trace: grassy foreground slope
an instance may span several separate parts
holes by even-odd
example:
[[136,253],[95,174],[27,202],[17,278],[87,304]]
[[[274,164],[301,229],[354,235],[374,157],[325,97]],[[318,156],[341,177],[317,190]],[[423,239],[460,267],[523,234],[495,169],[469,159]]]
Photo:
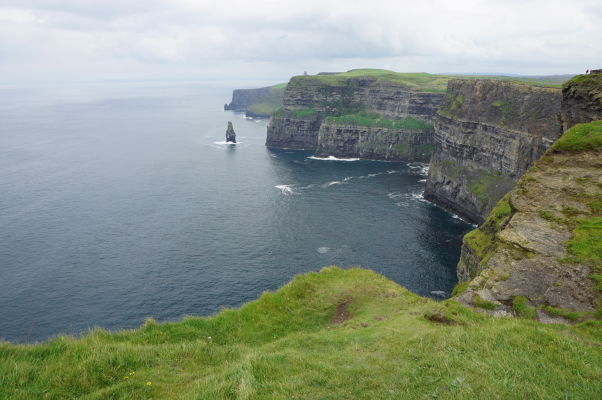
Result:
[[60,337],[46,343],[31,345],[0,344],[0,399],[141,399],[154,398],[187,399],[509,399],[523,398],[536,399],[560,398],[581,399],[602,397],[602,354],[600,324],[594,320],[577,326],[544,325],[530,320],[491,317],[461,306],[451,300],[439,303],[415,295],[376,273],[355,268],[347,270],[331,267],[300,276],[274,293],[268,293],[236,310],[226,310],[211,318],[187,318],[180,322],[159,324],[149,320],[141,329],[110,334],[99,329],[79,339]]

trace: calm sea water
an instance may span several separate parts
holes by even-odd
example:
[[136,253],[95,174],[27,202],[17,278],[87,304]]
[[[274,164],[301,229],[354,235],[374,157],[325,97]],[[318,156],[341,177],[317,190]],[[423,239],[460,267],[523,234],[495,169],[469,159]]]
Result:
[[[187,314],[208,315],[256,298],[263,291],[276,289],[297,274],[319,270],[323,265],[358,266],[372,269],[425,296],[436,290],[448,293],[454,285],[461,238],[470,226],[424,201],[421,196],[426,176],[424,166],[367,161],[328,161],[311,159],[306,151],[269,150],[264,146],[267,121],[246,120],[242,115],[221,110],[236,84],[180,84],[118,84],[0,89],[0,338],[18,342],[41,340],[60,333],[81,333],[94,326],[113,329],[137,327],[147,316],[163,321],[178,319]],[[240,143],[234,146],[223,144],[227,120],[232,120]]]

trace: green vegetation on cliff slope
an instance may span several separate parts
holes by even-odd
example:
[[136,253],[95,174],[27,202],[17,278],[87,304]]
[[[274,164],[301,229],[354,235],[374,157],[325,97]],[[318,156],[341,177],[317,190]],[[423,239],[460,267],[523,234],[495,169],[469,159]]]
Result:
[[[486,222],[476,229],[466,234],[464,240],[481,260],[481,262],[486,262],[488,258],[495,249],[495,245],[500,244],[496,241],[495,234],[503,229],[512,215],[512,210],[509,203],[509,195],[506,195],[491,212]],[[549,152],[582,152],[602,149],[602,120],[589,123],[576,125],[564,133],[551,148]],[[565,216],[560,219],[556,218],[553,210],[542,210],[538,213],[542,218],[559,223],[566,223],[576,230],[578,226],[585,226],[580,222],[584,221],[582,212],[571,213],[570,210],[565,209]],[[591,207],[594,217],[602,216],[599,204],[602,204],[602,197],[587,195],[578,192],[577,200]],[[591,229],[581,228],[581,236],[585,234],[592,239],[599,238],[590,247],[598,252],[601,247],[599,235],[599,229]],[[525,190],[520,187],[528,186],[534,179],[527,170],[519,184],[519,190]],[[580,177],[580,183],[585,186],[599,184]],[[547,163],[550,158],[550,153],[544,155],[540,163]],[[589,239],[583,238],[584,246],[588,246]],[[602,259],[602,253],[597,255]],[[540,168],[536,163],[535,168]]]
[[358,112],[359,113],[337,116],[329,116],[325,118],[325,122],[357,126],[374,127],[378,127],[391,129],[420,130],[428,131],[434,129],[433,125],[422,122],[411,117],[407,117],[399,120],[393,120],[385,118],[376,113]]
[[486,262],[491,256],[496,249],[496,241],[495,234],[501,230],[508,222],[513,213],[509,201],[509,195],[505,195],[491,212],[485,222],[478,228],[467,233],[464,237],[464,243],[469,246],[482,263]]
[[[595,90],[599,92],[602,87],[602,74],[581,74],[583,75],[578,75],[565,82],[562,86],[566,88],[571,88],[571,90],[581,90],[588,91]],[[602,98],[600,98],[601,103],[602,102]]]
[[[580,320],[594,317],[602,320],[602,302],[600,296],[602,292],[602,176],[600,172],[602,164],[602,120],[585,124],[579,124],[566,131],[554,145],[521,178],[516,188],[501,200],[483,225],[465,235],[464,240],[465,249],[477,259],[478,269],[471,260],[470,273],[472,278],[481,271],[490,268],[489,275],[494,276],[504,269],[499,257],[494,264],[488,262],[495,255],[511,254],[514,260],[546,260],[547,255],[538,250],[530,241],[539,234],[543,239],[553,236],[559,232],[567,232],[567,239],[550,239],[549,246],[561,246],[559,252],[565,256],[555,259],[569,270],[574,267],[588,271],[589,278],[597,282],[597,292],[586,278],[572,277],[566,274],[576,285],[582,283],[579,295],[584,296],[588,290],[590,310],[598,309],[597,313],[576,309],[570,310],[573,304],[566,302],[566,309],[554,309],[548,304],[539,300],[538,307],[550,315],[561,316],[570,320]],[[497,284],[483,275],[473,282],[480,282],[459,287],[458,292],[462,289],[477,288],[478,284],[490,287]],[[539,218],[540,222],[536,229],[518,221],[531,221],[534,227]],[[556,286],[568,285],[562,276],[556,282]],[[519,268],[505,274],[521,274],[523,270]],[[532,234],[520,234],[520,229],[527,229]],[[554,269],[550,268],[550,275],[541,279],[555,276]],[[514,296],[520,292],[520,288],[513,287]],[[514,281],[520,281],[521,277],[514,276]],[[538,296],[532,293],[531,301]]]
[[0,344],[0,399],[8,399],[256,399],[432,399],[601,398],[602,351],[600,326],[595,321],[571,327],[538,324],[528,320],[489,317],[450,300],[438,303],[415,295],[376,273],[359,269],[344,270],[332,267],[297,277],[275,293],[269,293],[237,310],[226,310],[211,318],[187,318],[180,322],[161,324],[149,321],[139,329],[111,334],[98,329],[79,339],[60,337],[45,343],[30,345]]
[[286,89],[287,83],[279,83],[281,84],[274,85],[269,88],[270,95],[262,100],[263,101],[253,103],[248,106],[247,107],[246,111],[254,115],[263,116],[269,116],[273,112],[282,106],[283,97],[285,89]]
[[559,140],[554,144],[552,148],[557,151],[569,151],[573,152],[580,151],[595,150],[602,149],[602,121],[595,121],[590,123],[576,125],[563,134]]

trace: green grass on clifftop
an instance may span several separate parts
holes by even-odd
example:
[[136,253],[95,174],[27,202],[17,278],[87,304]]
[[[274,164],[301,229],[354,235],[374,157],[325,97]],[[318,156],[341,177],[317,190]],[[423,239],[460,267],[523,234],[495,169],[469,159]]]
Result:
[[180,322],[160,324],[150,320],[139,329],[111,334],[98,329],[79,339],[60,337],[45,343],[30,345],[0,344],[0,399],[300,399],[473,399],[562,398],[575,399],[598,398],[602,397],[602,350],[599,325],[594,322],[571,327],[546,325],[527,320],[489,317],[450,301],[438,303],[415,295],[376,273],[359,269],[344,270],[332,267],[297,277],[275,293],[268,293],[236,310],[226,310],[211,318],[187,318]]
[[465,79],[497,79],[512,82],[536,86],[549,87],[561,87],[562,82],[553,77],[541,77],[537,78],[531,77],[517,77],[486,75],[441,75],[425,73],[404,73],[381,69],[354,69],[343,73],[320,75],[303,75],[294,77],[290,82],[291,87],[319,83],[331,86],[347,86],[352,78],[368,78],[380,81],[395,83],[417,91],[437,93],[445,93],[447,89],[447,84],[450,79],[460,78]]
[[344,124],[357,126],[374,127],[379,127],[391,129],[420,130],[430,131],[434,129],[433,125],[425,123],[410,117],[407,117],[400,120],[393,120],[385,118],[375,113],[359,112],[360,113],[337,116],[329,116],[325,118],[325,121],[339,124]]
[[602,121],[594,121],[594,122],[582,124],[578,124],[565,132],[558,141],[554,144],[552,148],[557,151],[582,151],[602,149]]
[[382,81],[397,83],[418,91],[433,92],[444,93],[447,88],[448,77],[441,75],[436,75],[425,73],[402,73],[381,69],[355,69],[343,73],[328,75],[322,75],[300,76],[294,78],[317,80],[323,83],[335,86],[344,84],[351,78],[371,78]]
[[581,74],[583,75],[578,75],[567,81],[563,85],[563,87],[570,87],[574,90],[582,90],[586,91],[595,90],[600,91],[600,88],[602,88],[602,74]]

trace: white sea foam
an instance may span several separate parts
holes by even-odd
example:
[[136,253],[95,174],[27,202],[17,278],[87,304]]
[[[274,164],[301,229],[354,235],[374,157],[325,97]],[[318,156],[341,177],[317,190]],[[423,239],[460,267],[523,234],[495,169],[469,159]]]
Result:
[[343,184],[342,183],[341,181],[332,181],[324,185],[324,187],[328,187],[330,186]]
[[338,158],[333,156],[323,157],[309,156],[308,159],[316,160],[329,161],[344,161],[348,162],[353,161],[358,161],[361,159],[357,158]]
[[345,182],[347,182],[354,178],[355,177],[347,177],[342,180]]
[[318,185],[315,184],[311,184],[304,186],[299,189],[309,189],[314,187]]
[[462,218],[458,215],[456,214],[450,213],[451,217],[454,219],[461,221],[470,225],[477,229],[478,225],[474,224],[471,223]]
[[427,181],[427,179],[422,179],[417,181],[420,183],[423,183]]
[[396,170],[389,170],[388,169],[387,174],[393,174],[397,172]]
[[420,191],[422,192],[418,192],[410,193],[411,198],[422,202],[428,202],[424,197],[424,192]]
[[330,248],[328,247],[321,247],[317,249],[317,252],[321,254],[324,254],[330,251]]
[[414,171],[421,175],[427,176],[428,174],[429,168],[428,164],[414,163],[408,163],[407,166]]
[[221,141],[217,141],[213,143],[217,145],[237,145],[243,143],[241,142],[237,142]]
[[292,185],[276,185],[275,188],[279,189],[283,195],[290,195],[294,194],[292,187]]
[[424,199],[424,195],[423,192],[412,192],[408,193],[396,192],[391,192],[386,195],[390,199],[396,201],[396,205],[400,207],[405,206],[409,206],[413,202],[417,201],[422,202],[428,202],[428,200]]

